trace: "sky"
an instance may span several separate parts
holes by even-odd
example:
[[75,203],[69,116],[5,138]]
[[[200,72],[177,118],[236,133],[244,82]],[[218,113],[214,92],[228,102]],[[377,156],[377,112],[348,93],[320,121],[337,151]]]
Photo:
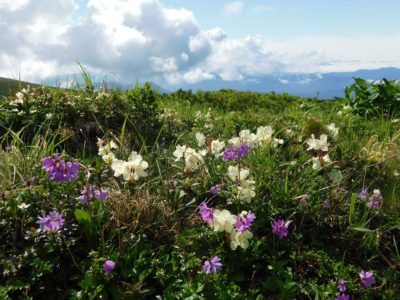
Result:
[[148,80],[167,87],[178,87],[183,84],[194,84],[207,80],[250,80],[271,74],[344,72],[387,67],[400,67],[400,1],[394,0],[373,1],[369,0],[251,0],[245,1],[211,0],[7,0],[0,0],[0,76],[42,83],[49,80],[59,80],[63,83],[74,74],[79,74],[78,61],[82,63],[94,77],[127,82]]

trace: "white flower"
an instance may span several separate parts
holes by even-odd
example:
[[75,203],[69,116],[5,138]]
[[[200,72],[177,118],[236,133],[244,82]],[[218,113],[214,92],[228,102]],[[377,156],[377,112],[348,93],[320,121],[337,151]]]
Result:
[[118,177],[122,175],[125,181],[138,181],[141,177],[145,177],[149,174],[145,171],[148,167],[148,163],[142,159],[142,156],[137,154],[136,152],[132,152],[129,158],[129,161],[125,161],[114,159],[111,165],[112,170],[114,170],[114,177]]
[[239,137],[234,137],[228,140],[229,144],[233,145],[238,146],[241,144],[241,141]]
[[[189,171],[195,170],[199,168],[200,164],[204,164],[204,160],[201,154],[197,152],[193,149],[188,147],[185,152],[184,154],[185,162],[185,168],[188,172]],[[202,151],[203,154],[206,154],[206,151]]]
[[[322,168],[321,163],[321,159],[318,157],[313,157],[312,159],[311,157],[312,167],[314,170],[318,170]],[[328,154],[326,154],[326,155],[322,157],[322,160],[323,164],[327,164],[332,162]]]
[[30,204],[22,203],[19,205],[18,206],[19,209],[24,210],[30,207],[31,205]]
[[233,229],[236,222],[236,216],[232,214],[227,210],[223,210],[215,209],[213,216],[213,220],[210,224],[214,230],[215,231],[220,232],[224,231],[228,233],[231,233]]
[[237,196],[241,203],[250,203],[252,199],[256,196],[256,194],[254,190],[254,186],[249,184],[252,183],[250,182],[254,183],[254,181],[247,181],[247,183],[242,186],[239,186],[238,189],[238,194]]
[[271,142],[272,138],[272,133],[273,135],[274,131],[271,126],[264,126],[266,127],[260,126],[262,127],[258,127],[257,130],[256,134],[258,143],[262,144]]
[[204,134],[199,132],[198,131],[195,135],[199,148],[200,147],[204,145],[206,141],[206,138]]
[[211,143],[211,154],[218,156],[220,156],[222,155],[222,151],[225,147],[226,146],[224,141],[214,140]]
[[47,113],[46,115],[46,119],[51,119],[53,115],[52,113]]
[[309,145],[309,148],[306,150],[320,150],[325,152],[329,150],[328,149],[329,144],[327,141],[327,135],[323,134],[320,137],[320,139],[316,139],[314,136],[314,134],[312,134],[310,139],[305,142]]
[[24,100],[24,94],[20,92],[17,92],[14,99],[11,100],[9,104],[12,105],[23,104]]
[[257,140],[257,136],[256,135],[251,133],[250,130],[245,129],[245,130],[240,131],[239,136],[240,143],[244,143],[250,146],[254,145]]
[[176,149],[173,153],[173,154],[176,158],[175,161],[179,161],[182,157],[183,159],[184,154],[186,150],[186,146],[185,145],[181,146],[182,145],[178,145],[177,144]]
[[333,137],[336,137],[337,136],[339,132],[339,128],[335,127],[335,123],[332,123],[326,126],[326,127],[330,133],[331,133]]
[[236,250],[238,246],[239,246],[244,249],[247,249],[249,245],[249,241],[247,241],[253,237],[253,235],[250,231],[240,232],[236,230],[235,230],[231,232],[230,239],[231,239],[230,246],[232,250]]
[[112,150],[112,149],[116,149],[119,147],[112,141],[111,141],[108,143],[107,143],[103,140],[99,138],[98,139],[97,144],[99,148],[98,153],[101,156],[108,154],[113,151]]
[[238,181],[240,178],[240,181],[245,181],[249,175],[249,170],[242,167],[239,173],[239,169],[238,165],[235,166],[229,166],[228,169],[228,175],[233,182]]
[[113,164],[111,163],[115,160],[115,156],[114,153],[110,152],[111,153],[108,153],[102,156],[103,161],[104,161],[108,164]]

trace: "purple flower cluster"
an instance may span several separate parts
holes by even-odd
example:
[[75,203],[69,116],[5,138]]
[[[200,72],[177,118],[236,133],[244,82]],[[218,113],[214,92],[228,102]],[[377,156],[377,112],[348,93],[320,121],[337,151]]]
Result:
[[81,195],[79,198],[82,202],[86,204],[88,203],[90,199],[94,199],[96,198],[101,201],[103,201],[108,197],[109,193],[107,190],[100,189],[94,190],[96,189],[92,186],[86,187],[86,186],[82,189],[81,194]]
[[61,155],[56,154],[52,157],[44,157],[42,163],[42,168],[47,171],[49,176],[51,180],[62,183],[72,181],[74,181],[78,175],[79,169],[79,165],[75,162],[66,162],[61,159]]
[[208,222],[209,223],[213,221],[213,217],[214,209],[207,206],[208,205],[204,202],[202,202],[199,207],[199,210],[202,218],[204,222]]
[[38,216],[38,220],[36,223],[40,225],[40,230],[44,232],[49,231],[58,231],[63,225],[65,220],[64,219],[64,215],[57,212],[52,212],[45,216],[39,217]]
[[381,205],[383,200],[383,196],[382,195],[378,189],[375,189],[372,194],[368,193],[368,188],[363,188],[361,192],[359,193],[358,198],[363,201],[367,200],[368,198],[367,207],[371,208],[372,207],[375,209],[379,209]]
[[250,212],[247,213],[242,215],[241,213],[239,216],[237,216],[235,227],[240,232],[244,232],[248,230],[249,229],[256,218],[256,216],[254,213]]
[[237,160],[238,158],[246,156],[251,150],[251,147],[246,144],[243,143],[239,146],[237,146],[233,145],[226,148],[225,147],[223,159],[226,161],[229,160]]
[[206,274],[214,273],[222,268],[222,266],[223,266],[219,257],[213,257],[210,261],[206,260],[203,265],[203,269]]
[[277,237],[281,239],[287,236],[288,234],[288,227],[285,221],[281,219],[273,222],[272,226],[273,232]]
[[337,295],[336,294],[335,300],[349,300],[350,298],[350,296],[345,294],[344,292],[345,292],[347,288],[346,287],[346,283],[344,279],[341,279],[339,280],[338,289],[341,294]]
[[361,280],[361,281],[365,287],[371,287],[374,283],[375,285],[375,279],[373,273],[374,272],[368,271],[366,272],[362,270],[359,275]]
[[108,260],[104,263],[104,267],[103,265],[105,275],[109,275],[114,269],[116,264],[112,260]]

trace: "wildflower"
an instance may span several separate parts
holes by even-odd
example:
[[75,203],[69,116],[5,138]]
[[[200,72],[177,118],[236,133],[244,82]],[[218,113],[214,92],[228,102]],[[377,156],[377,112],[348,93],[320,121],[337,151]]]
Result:
[[99,200],[102,201],[106,200],[107,196],[108,198],[109,192],[107,190],[103,190],[101,187],[99,190],[95,190],[94,193],[95,197]]
[[311,196],[310,193],[305,193],[301,198],[299,202],[300,202],[301,205],[306,205]]
[[108,191],[103,189],[95,190],[93,186],[86,187],[86,186],[82,189],[80,198],[79,199],[86,204],[87,204],[89,200],[96,198],[101,201],[104,201],[108,196]]
[[336,137],[338,135],[339,131],[339,130],[336,126],[335,128],[335,123],[332,123],[327,126],[326,127],[327,130],[331,133],[333,137]]
[[19,209],[24,210],[30,207],[32,205],[28,204],[27,204],[23,202],[24,203],[22,203],[19,205],[18,206]]
[[214,140],[211,142],[210,153],[214,155],[219,156],[221,155],[221,151],[225,148],[225,143],[224,141]]
[[250,229],[250,228],[252,224],[256,218],[256,215],[250,211],[249,212],[243,211],[237,216],[237,217],[235,226],[238,231],[243,233],[244,232]]
[[105,275],[109,275],[114,269],[116,264],[112,260],[108,260],[104,263],[104,267],[103,265]]
[[97,144],[99,148],[98,153],[100,156],[104,156],[112,152],[112,149],[117,149],[118,147],[112,140],[109,142],[108,143],[102,139],[98,138]]
[[49,231],[56,231],[60,229],[63,225],[64,223],[64,219],[63,214],[61,214],[57,212],[52,212],[46,216],[38,217],[38,221],[36,223],[40,225],[40,230],[44,232]]
[[284,220],[280,219],[273,222],[272,226],[273,230],[273,232],[277,237],[281,239],[287,236],[288,234],[288,229],[287,224]]
[[51,180],[59,182],[65,182],[74,181],[78,175],[79,169],[79,164],[72,162],[66,162],[61,159],[61,155],[56,154],[52,157],[47,157],[43,158],[42,168],[47,171],[49,176]]
[[145,171],[148,167],[148,162],[144,161],[141,155],[137,154],[134,150],[129,157],[128,161],[116,160],[111,164],[111,167],[114,171],[114,177],[118,177],[122,175],[125,181],[131,182],[139,180],[141,177],[145,177],[149,174]]
[[311,139],[307,140],[306,142],[309,146],[310,147],[306,150],[320,150],[327,153],[329,144],[327,141],[327,135],[323,134],[320,137],[320,139],[316,139],[313,133],[311,136]]
[[225,149],[223,158],[225,161],[228,160],[237,160],[238,158],[246,156],[251,150],[251,147],[246,144],[243,143],[238,146],[235,145],[228,147]]
[[202,202],[199,207],[199,209],[201,216],[203,220],[204,221],[209,223],[213,221],[213,215],[215,210],[213,208],[209,208],[205,202]]
[[242,232],[235,230],[231,232],[230,239],[231,239],[230,246],[232,250],[236,250],[238,246],[239,246],[244,249],[247,249],[249,245],[249,241],[247,241],[253,237],[253,234],[249,231]]
[[203,151],[197,152],[193,149],[184,145],[182,146],[178,145],[177,144],[176,149],[172,154],[176,157],[175,161],[179,161],[182,158],[186,159],[185,160],[185,171],[188,172],[199,168],[200,164],[204,164],[204,160],[202,156],[206,155],[206,151]]
[[195,135],[197,142],[199,147],[203,146],[205,143],[206,139],[205,135],[199,132],[198,131]]
[[375,285],[375,279],[373,273],[374,272],[368,271],[366,272],[362,270],[359,274],[360,278],[362,282],[365,287],[371,287],[374,283]]
[[328,164],[332,162],[328,154],[324,155],[326,156],[318,157],[319,156],[311,158],[312,166],[313,169],[316,170],[320,170],[324,164]]
[[344,279],[340,279],[339,282],[338,286],[338,290],[341,292],[345,292],[346,290],[346,283]]
[[241,181],[241,185],[243,186],[237,186],[238,192],[237,197],[241,202],[250,203],[251,199],[253,199],[256,195],[255,191],[253,190],[255,189],[254,184],[255,182],[253,181],[248,180],[244,181]]
[[239,166],[237,165],[235,166],[229,166],[228,169],[228,175],[232,181],[245,181],[248,177],[250,173],[249,169],[241,168],[239,173]]
[[349,300],[350,298],[350,296],[345,294],[339,294],[341,295],[337,295],[335,298],[335,300]]
[[367,207],[372,207],[376,209],[379,209],[383,200],[383,196],[381,194],[379,189],[375,189],[373,192],[372,196],[368,199]]
[[229,211],[224,209],[224,210],[215,209],[213,213],[213,220],[210,224],[216,232],[220,232],[224,231],[228,233],[231,233],[236,222],[236,216],[232,215]]
[[206,274],[214,273],[221,269],[223,265],[222,266],[221,259],[218,257],[213,257],[210,261],[206,260],[203,265],[203,269]]
[[272,133],[273,135],[274,131],[271,126],[266,126],[264,127],[260,126],[262,127],[258,127],[256,133],[257,138],[257,142],[260,144],[268,143],[271,142],[272,138]]
[[327,199],[325,200],[324,200],[323,204],[323,208],[328,209],[326,208],[330,208],[330,203],[328,199]]
[[363,201],[366,199],[368,191],[368,188],[362,188],[362,189],[359,195],[358,196],[359,199]]
[[221,192],[221,188],[220,185],[215,185],[210,188],[210,192],[213,194],[217,194]]

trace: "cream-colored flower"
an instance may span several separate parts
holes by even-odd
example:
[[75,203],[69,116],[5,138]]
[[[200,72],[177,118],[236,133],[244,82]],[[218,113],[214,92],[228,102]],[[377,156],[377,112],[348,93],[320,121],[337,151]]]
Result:
[[241,169],[239,173],[239,166],[237,165],[235,166],[229,166],[228,169],[228,175],[232,181],[236,182],[237,181],[245,181],[249,175],[250,173],[248,169],[242,168]]
[[329,151],[328,150],[329,143],[327,141],[327,135],[323,134],[320,137],[320,139],[316,139],[313,133],[311,136],[311,139],[307,140],[306,142],[309,146],[310,147],[306,150],[320,150],[325,152]]
[[258,143],[263,144],[271,142],[274,131],[271,126],[264,126],[266,127],[260,126],[262,127],[258,127],[257,130],[256,134],[257,140]]
[[244,249],[247,249],[249,245],[249,238],[250,240],[253,236],[253,234],[249,231],[242,232],[235,230],[231,232],[230,239],[231,239],[230,246],[232,250],[236,250],[238,246]]
[[[322,168],[321,163],[321,159],[318,157],[313,157],[312,159],[311,157],[312,167],[314,170],[318,170]],[[322,157],[322,160],[323,164],[328,164],[332,162],[328,154],[326,154],[326,155]]]
[[336,137],[337,136],[339,132],[339,128],[335,127],[335,123],[332,123],[326,126],[326,127],[330,133],[331,133],[333,137]]
[[225,143],[224,141],[214,140],[211,143],[211,154],[218,156],[221,156],[222,154],[222,152],[225,147]]
[[197,132],[195,135],[199,148],[200,147],[204,145],[205,145],[206,139],[205,135],[203,133]]
[[247,181],[246,185],[238,186],[238,194],[237,196],[239,201],[243,203],[250,203],[252,199],[256,196],[256,194],[254,190],[254,185],[251,185],[250,182],[254,183],[254,181]]
[[179,161],[182,157],[183,158],[185,152],[187,147],[185,145],[181,146],[182,145],[178,145],[177,144],[176,149],[173,153],[173,154],[176,158],[175,161]]
[[227,210],[223,210],[215,209],[213,216],[213,220],[214,221],[210,222],[210,226],[214,229],[214,231],[220,232],[224,231],[228,233],[231,233],[233,229],[236,222],[236,216],[232,214]]

